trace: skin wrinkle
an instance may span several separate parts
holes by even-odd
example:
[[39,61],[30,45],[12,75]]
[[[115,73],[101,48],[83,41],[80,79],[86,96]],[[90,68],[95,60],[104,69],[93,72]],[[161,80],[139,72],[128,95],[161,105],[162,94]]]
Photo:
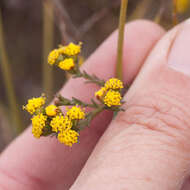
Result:
[[[151,131],[145,128],[144,129],[142,125],[137,125],[133,124],[130,129],[128,127],[115,135],[112,139],[113,142],[114,140],[114,146],[109,146],[112,147],[108,152],[112,154],[116,154],[116,155],[126,151],[126,149],[130,149],[130,151],[132,147],[135,147],[135,148],[132,149],[134,150],[137,148],[134,146],[137,146],[138,148],[139,145],[143,147],[152,146],[152,148],[155,142],[159,142],[160,145],[165,146],[165,145],[173,147],[173,146],[176,142],[175,143],[175,139],[172,138],[168,139],[168,136],[166,139],[166,135],[162,133],[161,135],[156,135],[157,131]],[[142,140],[142,135],[144,140],[151,139],[152,137],[154,143],[151,143],[153,144],[147,143],[140,143]],[[132,136],[133,138],[133,142],[132,144],[130,140]],[[118,142],[113,139],[120,139],[120,141]],[[124,149],[121,145],[125,144]],[[109,140],[107,143],[111,143]],[[100,151],[103,152],[104,152],[104,150]],[[182,157],[185,158],[187,157]],[[135,134],[134,132],[135,130]]]
[[[155,134],[159,132],[158,130],[150,131],[149,128],[145,127],[143,126],[145,125],[137,124],[133,124],[128,127],[127,125],[127,129],[124,131],[122,131],[114,136],[112,140],[114,140],[114,138],[118,139],[122,139],[114,146],[118,148],[116,149],[111,149],[110,152],[112,154],[119,154],[126,151],[126,149],[135,150],[138,152],[137,148],[142,149],[138,147],[140,146],[139,145],[143,148],[144,147],[146,147],[147,149],[148,146],[153,147],[157,147],[156,151],[162,152],[164,151],[168,154],[170,154],[176,157],[183,159],[185,161],[186,159],[186,161],[190,159],[190,155],[186,154],[183,155],[179,153],[178,149],[173,149],[174,146],[175,148],[174,144],[177,144],[176,139],[171,136],[170,137],[172,138],[168,139],[168,135],[164,133],[161,130],[160,135]],[[144,135],[144,139],[148,139],[153,138],[154,140],[150,142],[155,142],[155,143],[159,142],[160,146],[155,146],[154,143],[152,143],[144,142],[139,144],[139,141],[137,140],[136,140],[132,143],[128,141],[129,137],[133,137],[134,139],[138,138],[141,139],[142,135]],[[136,126],[136,128],[140,128],[143,130],[138,130],[134,132],[133,130]],[[124,147],[120,146],[121,144],[125,144],[128,145]],[[172,150],[171,148],[167,148],[167,147],[172,147]],[[181,147],[179,147],[179,150],[181,150]],[[128,130],[130,130],[131,128],[132,132]],[[187,152],[186,150],[183,152]],[[166,149],[165,146],[166,146],[167,146]],[[153,135],[154,132],[154,137]],[[122,137],[117,137],[120,136]],[[125,141],[127,142],[122,142]]]
[[[132,128],[134,126],[132,125],[140,126],[145,129],[147,129],[153,131],[154,131],[161,134],[165,133],[168,136],[173,137],[175,137],[166,131],[159,129],[160,128],[155,129],[155,126],[150,123],[143,121],[146,120],[145,118],[140,120],[141,121],[128,121],[125,117],[121,117],[119,118],[121,119],[116,122],[120,125],[126,125],[126,123],[128,128]],[[155,118],[154,120],[156,121]]]
[[[122,125],[128,125],[128,127],[132,125],[132,124],[136,124],[143,127],[151,130],[156,131],[162,134],[163,133],[175,139],[178,143],[178,147],[185,151],[189,151],[189,144],[188,142],[189,136],[186,130],[188,130],[189,126],[185,125],[186,123],[187,122],[182,122],[182,120],[178,118],[178,114],[172,113],[173,107],[179,111],[183,114],[184,118],[188,119],[187,115],[182,112],[185,110],[181,109],[183,104],[183,103],[178,100],[171,100],[170,97],[166,96],[162,94],[159,98],[159,99],[162,103],[161,105],[155,101],[155,95],[151,96],[144,96],[149,98],[150,101],[150,97],[154,101],[148,104],[151,104],[146,106],[146,102],[145,104],[145,105],[138,105],[138,102],[131,104],[130,103],[129,109],[127,106],[125,113],[121,113],[118,118],[114,121]],[[143,97],[139,96],[138,99],[142,102],[145,102]],[[174,106],[172,102],[177,102]],[[182,126],[186,126],[182,130]],[[164,105],[164,109],[163,110],[162,105]],[[144,115],[144,112],[145,108],[146,110]],[[155,94],[156,93],[149,93],[151,94]],[[157,92],[156,96],[158,96]]]
[[[123,152],[131,152],[133,155],[136,151],[138,154],[140,148],[142,153],[143,152],[142,148],[144,148],[150,150],[154,150],[156,154],[152,153],[151,155],[155,155],[153,159],[157,159],[156,153],[158,152],[162,152],[162,154],[166,154],[172,157],[181,158],[179,159],[183,162],[188,162],[189,158],[190,157],[183,156],[183,154],[179,154],[179,151],[175,149],[175,146],[173,146],[172,150],[171,148],[167,148],[168,146],[166,142],[167,141],[158,141],[158,139],[155,139],[151,142],[159,143],[159,147],[157,143],[157,146],[153,145],[155,144],[151,144],[145,143],[146,144],[139,143],[138,139],[132,134],[127,132],[128,129],[124,130],[126,131],[122,131],[121,136],[123,136],[123,139],[120,138],[121,137],[117,138],[119,134],[116,135],[117,137],[114,136],[114,138],[118,139],[121,139],[118,144],[113,143],[116,148],[117,147],[123,147],[119,145],[122,144],[122,145],[126,144],[128,145],[123,148],[118,150],[114,152],[113,153],[113,148],[108,150],[107,150],[106,154],[107,154],[111,153],[113,157],[114,157],[121,154]],[[148,130],[145,131],[151,135],[144,136],[143,134],[143,138],[151,140],[148,138],[151,137],[152,133],[152,131]],[[100,159],[98,162],[98,166],[96,167],[102,168]],[[141,137],[142,137],[142,133],[138,133],[138,138],[142,140]],[[133,144],[131,144],[131,139],[129,139],[127,139],[131,137],[132,138],[133,142]],[[103,158],[104,151],[101,152],[102,156],[101,157]],[[124,138],[126,140],[126,143],[122,142]],[[104,168],[105,166],[104,160],[102,160]],[[113,138],[111,142],[110,140],[108,143],[112,143],[112,141],[114,141],[114,139]],[[94,167],[94,171],[95,170],[98,168]],[[186,173],[188,172],[184,170],[183,172]],[[166,158],[166,165],[168,160]],[[169,139],[165,138],[163,139],[167,140]],[[153,149],[149,147],[149,146],[153,147]],[[112,166],[114,166],[114,163],[112,163]],[[175,139],[171,139],[174,141],[175,141]],[[127,184],[126,181],[125,184]],[[129,141],[128,143],[127,140]],[[172,142],[170,145],[171,146]],[[108,146],[111,147],[113,146]],[[154,148],[157,147],[156,149]]]
[[[135,114],[137,116],[141,116],[142,114],[142,107],[145,111],[146,109],[146,113],[144,110],[144,116],[145,114],[147,118],[157,117],[157,119],[162,119],[163,116],[161,117],[158,116],[163,115],[166,113],[157,112],[157,108],[154,106],[155,109],[154,110],[150,107],[152,106],[135,105],[131,105],[128,107],[128,111],[129,109],[131,112],[130,107],[132,110],[134,115]],[[189,124],[185,122],[186,121],[181,120],[181,118],[176,115],[176,116],[171,113],[168,112],[168,114],[167,112],[168,116],[170,116],[174,119],[178,118],[177,119],[176,122],[177,120],[180,121],[184,126],[184,124],[187,125]],[[161,121],[166,124],[166,121],[165,120]],[[134,109],[136,110],[133,110]],[[158,113],[160,114],[157,114]]]
[[[99,160],[98,163],[97,167],[95,167],[94,166],[94,170],[96,170],[98,166],[100,169],[102,166],[101,167],[101,163]],[[119,151],[125,152],[126,150],[127,147],[129,149],[130,148],[130,150],[129,150],[128,149],[128,153],[130,151],[131,152],[131,146],[129,147],[128,145],[125,149],[125,150],[121,150]],[[136,143],[138,141],[135,141],[137,147],[138,147],[138,149],[141,149],[141,146],[139,148],[139,145],[140,144]],[[113,151],[112,154],[114,158],[114,155],[118,155],[118,152],[115,152],[113,155]],[[171,158],[172,157],[177,155],[177,153],[175,154],[170,154]],[[136,148],[132,149],[136,151],[138,152],[138,151],[137,148]],[[126,176],[125,181],[124,185],[125,184],[127,184],[126,182],[127,178]],[[142,146],[143,147],[148,148],[146,149],[150,149],[146,146]],[[161,151],[159,150],[157,150],[156,148],[155,152]],[[90,173],[93,173],[93,171],[92,169]],[[104,162],[103,165],[105,167],[106,167]],[[119,176],[117,180],[121,179],[120,178]],[[121,134],[124,136],[126,136],[125,134]],[[109,154],[109,152],[106,152],[106,154]],[[112,163],[112,166],[114,166],[114,163]],[[139,134],[139,138],[141,135],[142,134]],[[156,158],[156,154],[155,153],[155,157],[154,159]],[[117,144],[113,144],[116,146],[117,146]],[[163,152],[165,150],[160,150]],[[100,157],[103,158],[103,155]],[[127,135],[129,136],[131,135],[129,134]],[[119,142],[123,144],[125,143]],[[154,147],[156,146],[150,145]],[[112,151],[112,150],[111,148],[110,151]],[[164,143],[163,143],[164,145],[166,144]],[[135,152],[133,151],[132,151],[133,153]],[[103,162],[105,161],[103,160],[102,160]],[[102,152],[101,155],[103,152],[102,150]],[[102,185],[102,180],[101,183]],[[119,183],[120,185],[120,180]],[[150,132],[149,130],[148,132]],[[156,142],[158,142],[157,140]],[[134,139],[134,136],[133,137]],[[168,155],[168,152],[167,153]],[[108,164],[109,166],[109,163]]]
[[[29,186],[31,190],[35,189],[36,190],[41,189],[39,188],[43,186],[44,187],[50,187],[49,181],[43,181],[42,178],[37,177],[30,174],[22,169],[18,168],[14,168],[14,172],[10,171],[5,168],[0,167],[0,174],[4,175],[3,176],[8,178],[20,185],[22,185],[23,188],[27,188],[27,190]],[[53,187],[56,185],[51,185]],[[0,184],[1,186],[1,182]]]
[[[170,96],[170,95],[165,93],[165,94],[161,92],[149,92],[145,95],[143,95],[136,97],[133,98],[136,100],[141,100],[141,102],[135,103],[131,103],[125,107],[127,107],[127,110],[130,110],[130,108],[135,109],[138,107],[141,109],[146,109],[144,108],[150,109],[149,112],[150,114],[146,116],[153,117],[155,113],[156,114],[158,113],[162,114],[166,114],[174,117],[184,125],[182,125],[180,126],[180,130],[182,126],[183,126],[187,127],[184,129],[188,129],[190,128],[189,119],[187,118],[190,118],[189,110],[185,110],[183,104],[183,100],[177,99],[178,98],[173,99],[174,96]],[[180,117],[177,116],[181,113],[184,117],[183,121]],[[160,106],[160,102],[162,102],[166,108],[164,108]],[[173,109],[174,108],[176,109],[175,112],[179,111],[177,112],[179,113],[172,113]],[[148,101],[144,100],[147,99],[142,96],[148,97]],[[144,105],[147,103],[148,103],[148,105]],[[151,96],[149,95],[150,93],[151,95]],[[142,101],[143,103],[143,104],[141,103]]]
[[[182,111],[180,112],[184,115],[185,113],[185,118],[190,118],[189,110],[185,110],[184,107],[183,105],[182,107],[182,103],[184,99],[180,99],[179,96],[175,96],[174,94],[169,94],[165,92],[159,92],[161,98],[164,98],[162,99],[169,102],[167,103],[171,102],[173,103],[173,107],[171,108],[177,108],[177,109]],[[190,126],[189,122],[184,119],[182,120],[179,116],[178,118],[179,113],[175,115],[176,118],[181,121],[185,123],[184,124],[186,127],[187,125],[189,129],[190,127]]]
[[[23,185],[27,186],[28,184],[27,185],[26,181],[18,180],[18,175],[13,175],[14,174],[7,171],[4,169],[0,168],[0,173],[4,175],[2,176],[5,176],[10,179],[17,182],[18,183],[19,181],[21,185]],[[15,172],[13,173],[15,174]]]
[[[173,116],[172,115],[171,123],[167,121],[170,115],[170,114],[165,115],[161,113],[157,112],[155,112],[152,116],[151,118],[144,117],[144,115],[142,114],[140,115],[139,113],[139,118],[137,118],[135,117],[137,121],[132,121],[130,122],[126,121],[126,119],[121,119],[124,123],[127,122],[128,122],[128,125],[135,124],[136,124],[143,127],[145,129],[147,129],[158,132],[161,134],[166,134],[166,135],[175,139],[176,139],[178,142],[180,138],[178,138],[180,134],[183,138],[181,139],[185,139],[188,143],[189,136],[188,138],[187,133],[183,132],[179,133],[179,129],[178,125],[181,126],[179,122],[179,124],[176,124],[175,119],[177,119]],[[184,141],[183,141],[179,143],[183,145],[184,143]],[[143,110],[142,111],[143,113]]]

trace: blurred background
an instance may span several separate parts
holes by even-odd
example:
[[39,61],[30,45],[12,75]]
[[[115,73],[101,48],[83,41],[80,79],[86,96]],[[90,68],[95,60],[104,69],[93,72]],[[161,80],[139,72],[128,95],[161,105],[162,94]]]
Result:
[[[120,4],[120,0],[52,0],[0,0],[0,152],[5,146],[28,126],[30,122],[30,116],[26,112],[22,110],[22,105],[26,104],[28,98],[40,96],[42,92],[47,92],[49,102],[55,93],[62,87],[65,82],[67,77],[60,69],[52,68],[47,63],[47,55],[52,49],[56,48],[58,44],[66,44],[71,41],[77,42],[82,41],[84,45],[81,60],[87,58],[99,45],[106,38],[118,27]],[[163,26],[166,30],[170,29],[177,20],[181,21],[190,16],[189,0],[178,0],[183,3],[180,8],[173,5],[176,0],[129,0],[127,16],[127,22],[137,19],[145,18],[158,23]]]

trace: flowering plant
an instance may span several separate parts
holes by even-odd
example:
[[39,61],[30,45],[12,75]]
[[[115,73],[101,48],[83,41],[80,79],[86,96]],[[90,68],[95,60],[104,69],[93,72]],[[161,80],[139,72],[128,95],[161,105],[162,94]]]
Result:
[[[73,144],[78,142],[79,134],[81,130],[88,126],[95,116],[104,110],[108,110],[112,111],[116,113],[124,110],[120,107],[124,103],[122,100],[122,91],[124,88],[122,81],[116,78],[112,78],[106,81],[103,80],[94,75],[91,75],[84,71],[81,71],[80,68],[78,56],[81,51],[82,42],[78,44],[71,43],[66,46],[61,46],[57,49],[52,50],[48,57],[48,62],[50,65],[54,65],[67,72],[72,74],[73,78],[84,78],[87,83],[93,83],[99,86],[100,88],[95,94],[96,100],[91,99],[91,103],[87,103],[73,97],[71,100],[66,98],[59,94],[54,102],[54,104],[44,107],[46,98],[44,94],[37,98],[31,98],[28,102],[23,108],[33,115],[32,119],[32,132],[35,138],[39,138],[42,136],[56,136],[59,142],[64,144],[68,146],[72,146]],[[70,108],[66,107],[66,113],[63,113],[60,107],[63,106],[73,106]],[[92,110],[87,113],[86,114],[85,110],[88,106]]]

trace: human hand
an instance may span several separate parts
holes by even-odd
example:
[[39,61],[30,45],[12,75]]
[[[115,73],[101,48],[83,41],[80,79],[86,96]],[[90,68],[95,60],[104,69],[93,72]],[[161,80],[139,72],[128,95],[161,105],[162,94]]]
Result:
[[[82,132],[80,136],[80,143],[70,148],[58,143],[56,139],[50,138],[42,138],[39,140],[34,139],[31,133],[31,129],[28,129],[9,146],[2,154],[0,158],[0,189],[37,190],[45,189],[68,190],[71,186],[71,190],[116,189],[134,189],[143,190],[154,189],[171,190],[186,189],[190,188],[188,181],[190,169],[190,146],[189,139],[190,129],[189,125],[190,105],[190,98],[189,94],[190,88],[190,60],[188,47],[190,43],[190,24],[186,21],[169,32],[157,43],[156,47],[152,50],[153,46],[156,42],[164,33],[162,29],[153,23],[145,21],[137,21],[127,25],[124,49],[124,82],[131,83],[136,76],[140,68],[149,53],[149,56],[139,74],[124,98],[126,102],[124,105],[126,111],[121,113],[109,124],[112,117],[109,112],[105,112],[98,116],[93,122],[90,128]],[[116,58],[116,47],[117,35],[113,34],[87,61],[84,66],[87,71],[93,73],[102,78],[108,79],[114,75]],[[73,80],[71,79],[62,90],[62,94],[66,97],[72,97],[73,94],[83,100],[88,101],[96,89],[94,85],[84,85],[82,80],[78,79]]]

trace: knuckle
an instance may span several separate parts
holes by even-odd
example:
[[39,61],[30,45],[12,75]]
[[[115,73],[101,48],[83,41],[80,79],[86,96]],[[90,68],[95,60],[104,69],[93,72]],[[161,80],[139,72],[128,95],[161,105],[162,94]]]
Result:
[[190,139],[190,112],[189,108],[185,106],[184,100],[173,95],[169,95],[168,93],[154,92],[149,93],[141,95],[135,96],[130,102],[126,104],[125,112],[121,113],[117,119],[116,119],[118,123],[123,123],[129,127],[136,125],[140,126],[145,129],[160,133],[176,138],[180,136],[186,139]]

